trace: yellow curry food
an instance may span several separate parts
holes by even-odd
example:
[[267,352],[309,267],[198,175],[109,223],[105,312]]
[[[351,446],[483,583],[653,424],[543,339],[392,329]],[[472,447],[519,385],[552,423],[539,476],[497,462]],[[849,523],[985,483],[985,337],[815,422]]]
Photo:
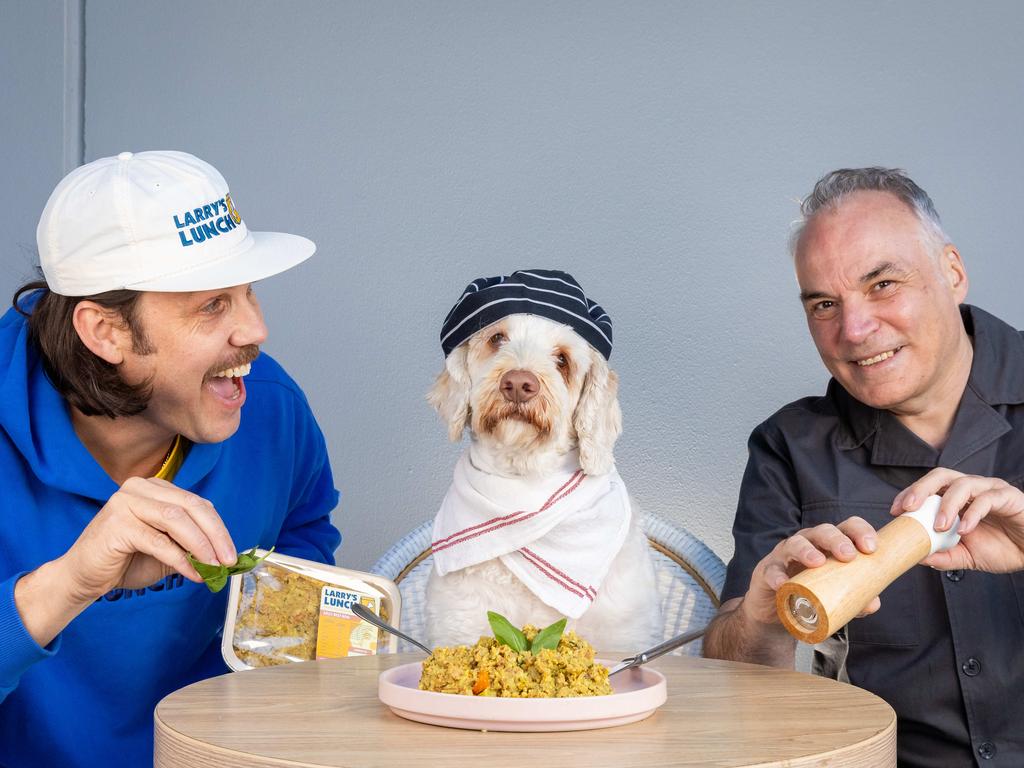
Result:
[[[419,686],[421,690],[455,694],[521,698],[594,696],[612,694],[607,667],[594,662],[594,647],[570,630],[562,636],[556,649],[544,649],[535,654],[528,650],[518,651],[492,637],[482,637],[474,646],[439,647],[424,661]],[[528,641],[532,641],[539,629],[528,624],[522,631]]]
[[[241,660],[254,668],[315,659],[320,592],[326,583],[272,564],[264,566],[262,570],[248,577],[246,586],[253,591],[240,604],[235,626],[235,652]],[[240,638],[249,642],[239,642]]]
[[[251,667],[264,667],[316,659],[321,592],[329,583],[267,561],[258,569],[243,575],[242,593],[234,626],[232,641],[234,652],[240,660]],[[381,607],[382,618],[388,619],[389,609],[386,603]]]

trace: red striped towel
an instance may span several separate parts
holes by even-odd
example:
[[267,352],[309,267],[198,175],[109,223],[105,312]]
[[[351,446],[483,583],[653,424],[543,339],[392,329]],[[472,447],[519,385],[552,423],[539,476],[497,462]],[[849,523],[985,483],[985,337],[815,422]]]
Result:
[[567,455],[562,470],[544,478],[505,477],[483,471],[473,464],[468,450],[460,458],[455,469],[453,482],[436,517],[433,533],[434,564],[442,575],[498,557],[539,599],[570,618],[578,618],[592,603],[614,557],[618,554],[628,533],[631,515],[628,493],[616,471],[600,476],[583,475],[576,452]]

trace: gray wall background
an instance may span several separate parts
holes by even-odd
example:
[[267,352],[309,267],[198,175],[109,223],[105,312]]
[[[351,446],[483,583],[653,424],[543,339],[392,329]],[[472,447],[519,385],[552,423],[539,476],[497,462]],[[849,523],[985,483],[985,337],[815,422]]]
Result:
[[1024,6],[1014,2],[968,3],[890,2],[208,2],[0,0],[0,139],[6,172],[0,183],[0,291],[6,296],[32,272],[35,225],[49,192],[84,150],[85,161],[127,150],[184,149],[220,168],[250,228],[304,233],[320,245],[314,260],[258,286],[272,335],[266,346],[304,386],[327,438],[342,502],[334,517],[345,536],[340,563],[365,569],[397,538],[437,509],[458,452],[423,399],[442,363],[436,332],[450,306],[471,279],[530,266],[570,270],[613,317],[625,431],[616,449],[620,471],[640,504],[691,529],[727,560],[732,551],[730,527],[750,429],[790,399],[822,392],[827,378],[807,334],[785,245],[798,202],[821,173],[842,165],[901,165],[930,192],[969,267],[972,300],[1022,327],[1018,231],[1024,158],[1022,89]]

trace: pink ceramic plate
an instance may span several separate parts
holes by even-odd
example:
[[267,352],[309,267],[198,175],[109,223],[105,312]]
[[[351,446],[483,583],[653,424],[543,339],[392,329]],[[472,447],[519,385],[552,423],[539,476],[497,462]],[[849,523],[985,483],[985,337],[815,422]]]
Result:
[[[624,671],[611,678],[614,691],[613,695],[569,698],[538,698],[524,699],[468,696],[422,691],[417,688],[422,668],[419,662],[399,666],[383,672],[379,679],[379,697],[395,714],[407,719],[430,724],[465,729],[522,732],[587,730],[622,725],[646,718],[666,700],[666,680],[662,674],[645,666]],[[601,661],[610,666],[616,662]]]

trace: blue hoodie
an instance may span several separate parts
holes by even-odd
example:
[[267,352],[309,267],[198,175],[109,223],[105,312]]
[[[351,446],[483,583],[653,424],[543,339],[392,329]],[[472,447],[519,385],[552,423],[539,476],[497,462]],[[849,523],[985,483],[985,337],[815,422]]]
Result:
[[[228,671],[218,650],[226,605],[226,590],[216,594],[175,574],[143,590],[113,590],[86,609],[45,649],[27,633],[14,604],[14,584],[21,575],[65,553],[117,487],[75,436],[67,405],[46,377],[36,351],[29,345],[26,320],[11,309],[0,320],[0,638],[0,767],[19,768],[26,766],[152,765],[153,708],[163,696],[187,684]],[[258,545],[300,557],[330,563],[341,538],[329,517],[338,500],[323,438],[301,390],[272,358],[261,354],[246,378],[247,397],[238,431],[222,444],[194,444],[173,482],[213,502],[239,551]]]

